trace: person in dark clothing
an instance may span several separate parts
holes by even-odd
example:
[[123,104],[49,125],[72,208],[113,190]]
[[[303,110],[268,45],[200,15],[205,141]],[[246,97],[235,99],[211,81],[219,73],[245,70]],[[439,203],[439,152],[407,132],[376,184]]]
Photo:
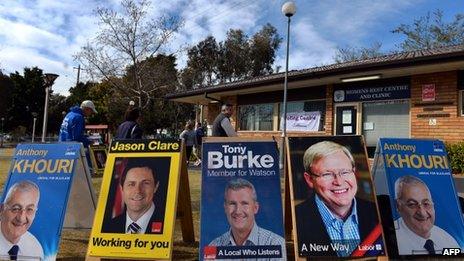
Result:
[[216,118],[213,123],[212,132],[212,136],[225,137],[232,137],[237,136],[237,134],[231,124],[230,119],[233,113],[233,106],[230,104],[224,104],[221,108],[221,112]]
[[139,124],[140,114],[140,109],[136,107],[130,106],[129,107],[126,111],[125,116],[125,121],[119,125],[115,138],[120,139],[141,139],[143,134],[143,130],[141,128]]
[[[186,145],[187,165],[189,161],[193,151],[193,147],[198,145],[197,144],[196,134],[193,128],[193,124],[192,122],[188,122],[185,126],[185,127],[184,131],[180,134],[180,139],[184,140],[184,141]],[[194,153],[194,157],[198,160],[198,158]]]
[[205,132],[203,127],[201,123],[199,122],[198,121],[196,127],[195,132],[197,141],[197,145],[195,147],[195,153],[198,159],[196,163],[193,165],[197,166],[201,164],[201,156],[202,150],[201,152],[202,144],[202,140],[205,135]]

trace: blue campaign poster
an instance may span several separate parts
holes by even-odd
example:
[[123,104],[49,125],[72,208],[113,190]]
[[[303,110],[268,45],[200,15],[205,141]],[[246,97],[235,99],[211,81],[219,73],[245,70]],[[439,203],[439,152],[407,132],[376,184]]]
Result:
[[[402,139],[384,138],[379,141],[377,154],[381,159],[375,161],[374,169],[381,170],[378,178],[389,188],[380,190],[384,193],[378,193],[380,197],[388,197],[391,209],[391,226],[390,231],[394,231],[394,235],[385,235],[396,238],[398,252],[394,251],[389,252],[401,255],[425,255],[446,254],[447,248],[464,249],[464,226],[462,213],[458,200],[444,143],[438,140]],[[388,192],[388,195],[381,195]]]
[[217,259],[233,259],[280,258],[286,260],[281,193],[279,167],[279,159],[275,141],[257,141],[221,142],[205,141],[203,145],[201,216],[200,260]]
[[69,194],[76,166],[80,163],[81,149],[81,143],[68,143],[66,144],[21,144],[16,147],[10,169],[8,178],[3,190],[0,228],[0,256],[4,257],[9,255],[8,252],[12,245],[18,245],[18,259],[28,258],[40,258],[44,260],[55,260],[59,246],[59,242]]

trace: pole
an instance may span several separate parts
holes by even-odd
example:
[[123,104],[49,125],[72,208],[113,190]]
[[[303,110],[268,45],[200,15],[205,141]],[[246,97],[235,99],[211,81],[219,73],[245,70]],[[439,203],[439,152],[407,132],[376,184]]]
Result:
[[80,79],[80,72],[81,68],[79,63],[77,70],[78,70],[77,74],[77,78],[76,87],[79,85]]
[[287,135],[286,131],[286,127],[287,105],[287,98],[288,80],[288,76],[289,54],[289,46],[290,32],[290,28],[291,16],[286,16],[288,17],[287,29],[287,33],[286,54],[286,64],[285,68],[284,85],[283,109],[283,118],[282,135],[280,155],[280,165],[284,168],[285,168],[284,164],[285,160],[284,159],[285,155],[284,150],[285,152],[285,139]]
[[46,94],[45,101],[44,112],[43,123],[42,136],[41,141],[44,142],[45,142],[45,137],[47,130],[48,111],[49,94],[49,90],[50,86],[48,86],[45,88]]
[[35,134],[36,122],[37,118],[35,116],[33,119],[33,124],[32,139],[32,143],[34,142],[35,138]]

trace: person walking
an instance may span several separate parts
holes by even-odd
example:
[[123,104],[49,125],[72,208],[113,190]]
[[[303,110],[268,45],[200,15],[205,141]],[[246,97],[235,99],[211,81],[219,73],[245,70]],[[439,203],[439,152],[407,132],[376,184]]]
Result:
[[[180,139],[181,139],[185,142],[186,146],[187,161],[187,165],[189,163],[191,155],[192,155],[193,147],[198,145],[197,144],[196,134],[193,128],[193,124],[192,122],[188,122],[185,126],[184,130],[180,135]],[[198,158],[194,153],[195,158],[198,160]]]
[[125,114],[125,121],[118,126],[117,133],[115,137],[115,138],[120,139],[141,139],[143,135],[143,131],[139,124],[140,122],[140,109],[131,105],[130,105],[126,111]]
[[198,166],[201,164],[202,152],[202,140],[205,135],[205,132],[201,122],[197,122],[195,132],[196,136],[197,144],[195,147],[195,153],[198,159],[195,163],[195,164],[193,165]]

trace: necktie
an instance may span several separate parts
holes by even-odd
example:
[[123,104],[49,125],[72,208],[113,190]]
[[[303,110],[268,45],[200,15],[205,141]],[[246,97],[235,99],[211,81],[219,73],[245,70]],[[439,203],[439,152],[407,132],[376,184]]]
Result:
[[19,252],[19,247],[17,245],[13,245],[11,249],[8,252],[8,253],[10,256],[10,260],[17,260],[18,250]]
[[430,239],[426,240],[426,241],[424,245],[424,247],[428,252],[430,254],[435,254],[434,243],[431,239]]
[[130,224],[128,228],[129,228],[128,231],[129,229],[129,233],[133,234],[137,234],[139,232],[141,228],[137,223],[134,222]]

